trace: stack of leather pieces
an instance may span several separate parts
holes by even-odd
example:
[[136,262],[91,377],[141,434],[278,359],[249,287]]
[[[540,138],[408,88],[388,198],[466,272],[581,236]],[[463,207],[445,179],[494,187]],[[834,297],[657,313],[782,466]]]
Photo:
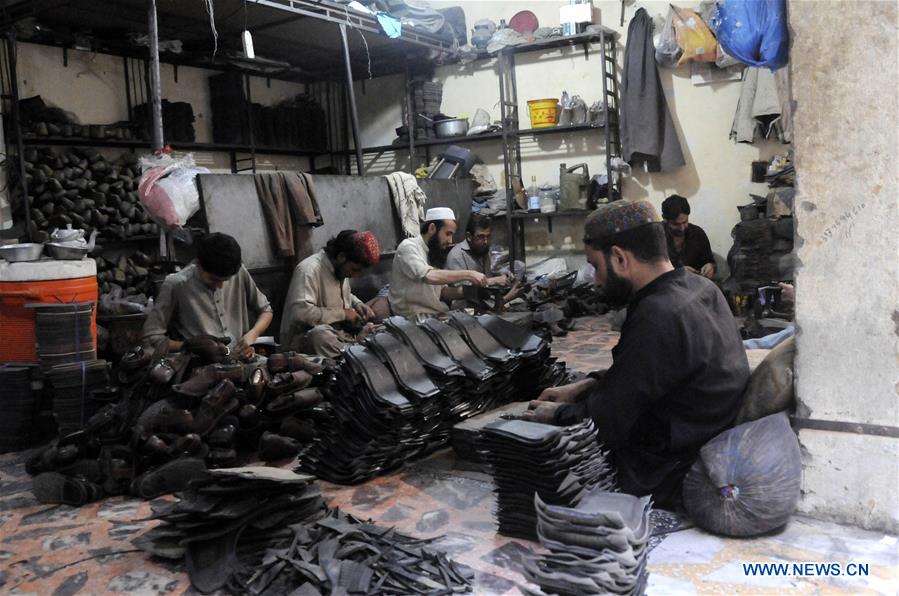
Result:
[[[422,449],[424,442],[422,425],[426,420],[413,402],[413,392],[408,389],[401,391],[391,371],[370,348],[355,343],[344,350],[344,358],[337,369],[334,382],[324,389],[327,401],[318,408],[319,415],[316,419],[317,439],[301,456],[302,469],[311,472],[324,479],[343,484],[354,484],[399,466]],[[439,393],[432,383],[429,391],[424,392],[434,397]],[[428,389],[425,378],[417,380],[421,389]]]
[[536,397],[542,389],[563,384],[567,381],[568,373],[564,362],[559,362],[552,356],[549,343],[522,327],[492,314],[484,314],[477,317],[477,321],[494,339],[521,359],[520,373],[515,376],[516,394]]
[[53,409],[60,434],[64,435],[81,429],[101,404],[94,396],[94,392],[106,390],[109,383],[109,368],[105,360],[93,360],[52,366],[46,374],[53,394]]
[[36,366],[4,364],[0,366],[0,384],[3,396],[0,400],[0,453],[20,450],[26,447],[35,439],[34,426],[38,411],[38,395],[32,392],[32,379],[39,371]]
[[576,506],[570,508],[550,505],[535,496],[535,505],[538,516],[537,530],[541,544],[549,553],[523,557],[523,573],[527,579],[539,586],[539,590],[523,589],[525,593],[539,596],[564,593],[581,594],[643,594],[648,580],[647,561],[648,541],[652,532],[649,497],[640,498],[621,493],[610,492],[597,488],[585,495]]
[[615,486],[614,471],[599,443],[591,419],[570,427],[560,427],[520,420],[501,420],[485,425],[478,443],[483,459],[489,466],[494,477],[499,533],[509,536],[533,539],[537,537],[537,514],[534,504],[535,494],[545,503],[562,506],[572,506],[593,489],[608,490]]
[[244,594],[290,594],[298,596],[317,596],[323,594],[376,594],[380,595],[447,594],[470,592],[474,573],[427,544],[435,539],[422,540],[359,519],[335,509],[322,519],[298,523],[286,528],[288,539],[266,553],[259,552],[255,557],[241,556],[239,572],[229,586],[232,592]]
[[163,522],[136,539],[133,544],[153,555],[176,560],[184,559],[193,587],[204,594],[223,589],[242,572],[241,559],[258,564],[269,549],[288,546],[294,537],[292,528],[297,524],[321,518],[326,512],[319,485],[312,476],[298,474],[279,468],[255,466],[214,470],[192,482],[177,501],[154,504],[152,518]]
[[83,302],[81,303],[49,304],[30,304],[26,306],[35,310],[35,334],[38,356],[42,367],[46,370],[55,365],[96,360],[96,348],[91,331],[94,302]]

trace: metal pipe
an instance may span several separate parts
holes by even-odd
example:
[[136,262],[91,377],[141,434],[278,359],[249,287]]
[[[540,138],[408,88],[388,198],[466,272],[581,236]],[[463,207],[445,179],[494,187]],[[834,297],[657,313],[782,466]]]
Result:
[[24,158],[24,145],[22,137],[21,122],[19,107],[19,99],[16,64],[17,60],[15,31],[10,31],[7,35],[6,41],[7,47],[7,62],[9,71],[11,114],[14,126],[9,129],[14,130],[18,159],[19,179],[22,191],[22,208],[24,215],[26,230],[26,237],[29,242],[33,240],[31,216],[31,208],[29,202],[29,197]]
[[339,26],[342,40],[344,58],[351,115],[351,121],[353,137],[355,148],[358,175],[362,176],[365,174],[363,162],[361,142],[359,132],[359,125],[358,114],[355,95],[353,84],[353,79],[346,27],[342,22]]
[[150,58],[149,77],[150,95],[149,99],[151,112],[151,127],[152,149],[157,152],[164,147],[161,96],[161,83],[156,0],[147,0],[148,22],[148,33],[150,45]]

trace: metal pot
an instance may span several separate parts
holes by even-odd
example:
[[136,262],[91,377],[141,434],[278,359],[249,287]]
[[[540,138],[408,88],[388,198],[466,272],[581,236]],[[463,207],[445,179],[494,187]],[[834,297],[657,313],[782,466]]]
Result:
[[47,243],[47,247],[50,254],[54,259],[61,260],[82,260],[89,252],[89,247],[77,247],[51,243]]
[[467,118],[454,118],[435,122],[434,126],[436,134],[438,138],[443,138],[460,136],[464,136],[468,133],[469,126]]
[[42,255],[44,245],[40,243],[21,243],[9,245],[0,246],[0,257],[10,262],[18,262],[39,261]]

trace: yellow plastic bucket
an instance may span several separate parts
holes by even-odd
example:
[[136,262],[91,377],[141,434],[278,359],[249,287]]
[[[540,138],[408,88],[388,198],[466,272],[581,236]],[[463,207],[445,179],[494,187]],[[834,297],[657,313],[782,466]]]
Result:
[[558,113],[558,100],[555,98],[544,98],[546,99],[529,100],[528,103],[530,121],[533,128],[551,127],[556,125]]

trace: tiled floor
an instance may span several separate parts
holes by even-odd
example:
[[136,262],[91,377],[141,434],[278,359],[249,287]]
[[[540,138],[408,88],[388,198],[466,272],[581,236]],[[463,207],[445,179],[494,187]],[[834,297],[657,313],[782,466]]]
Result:
[[[29,593],[53,595],[131,593],[192,593],[182,566],[149,558],[131,545],[131,540],[156,522],[136,521],[149,515],[149,503],[134,499],[112,498],[77,509],[37,504],[30,493],[31,483],[22,466],[26,454],[0,455],[0,593]],[[691,528],[670,534],[650,553],[650,594],[692,594],[871,593],[896,594],[899,590],[897,537],[796,517],[781,534],[748,540],[722,539]],[[496,535],[492,514],[493,500],[491,479],[478,471],[462,471],[450,452],[442,452],[401,472],[379,478],[355,488],[323,484],[330,505],[422,537],[443,536],[434,544],[478,571],[475,594],[514,594],[522,577],[516,570],[522,552],[537,545]],[[587,370],[610,365],[609,351],[617,339],[606,320],[583,321],[580,329],[554,341],[554,352],[574,369]],[[867,577],[753,577],[743,573],[743,562],[811,562],[868,563]]]

